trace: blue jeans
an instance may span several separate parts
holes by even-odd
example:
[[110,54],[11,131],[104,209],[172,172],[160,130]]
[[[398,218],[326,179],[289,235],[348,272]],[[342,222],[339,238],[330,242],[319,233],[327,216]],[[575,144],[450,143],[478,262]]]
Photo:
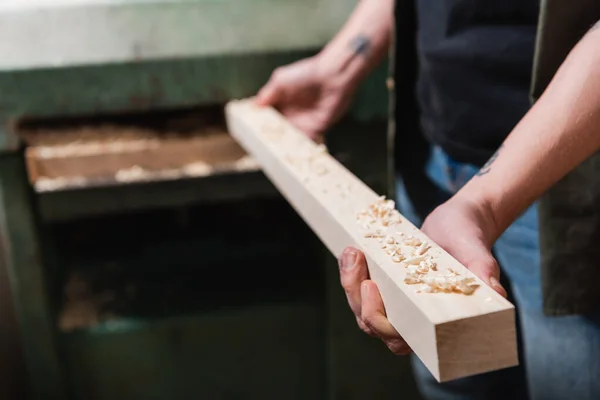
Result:
[[[504,399],[515,400],[600,400],[600,310],[593,315],[554,317],[545,316],[543,312],[538,235],[537,209],[535,204],[510,226],[495,244],[493,251],[502,269],[503,283],[510,294],[510,300],[516,305],[521,359],[520,366],[441,384],[437,383],[417,357],[413,357],[413,368],[420,391],[427,400],[485,400]],[[478,172],[478,168],[472,165],[457,163],[438,148],[433,148],[426,170],[426,175],[438,189],[451,196]],[[401,178],[397,179],[397,200],[399,211],[416,225],[421,226],[423,217],[418,213]],[[432,194],[430,198],[439,198],[439,194]]]

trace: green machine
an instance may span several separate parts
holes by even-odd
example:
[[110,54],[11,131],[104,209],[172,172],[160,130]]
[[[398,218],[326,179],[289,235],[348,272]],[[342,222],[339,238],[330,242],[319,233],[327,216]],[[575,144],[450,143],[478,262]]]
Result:
[[[0,7],[0,277],[6,276],[16,312],[32,399],[314,399],[413,398],[413,387],[406,363],[358,331],[339,284],[336,262],[248,158],[225,136],[205,133],[222,130],[220,111],[227,100],[254,95],[275,67],[313,54],[337,32],[356,3],[350,0],[4,0]],[[387,192],[389,164],[386,126],[387,94],[385,86],[386,71],[383,67],[362,87],[350,114],[330,133],[328,145],[333,154],[381,194]]]

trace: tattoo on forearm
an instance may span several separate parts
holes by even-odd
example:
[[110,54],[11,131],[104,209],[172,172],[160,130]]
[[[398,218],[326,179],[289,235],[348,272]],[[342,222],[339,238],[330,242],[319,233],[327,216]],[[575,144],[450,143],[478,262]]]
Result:
[[365,56],[367,55],[370,49],[371,45],[370,39],[364,35],[361,34],[356,37],[350,42],[350,46],[355,54]]
[[503,145],[503,143],[496,151],[492,156],[483,166],[478,172],[475,176],[481,176],[485,175],[489,172],[490,172],[492,165],[499,155],[501,149],[502,149]]

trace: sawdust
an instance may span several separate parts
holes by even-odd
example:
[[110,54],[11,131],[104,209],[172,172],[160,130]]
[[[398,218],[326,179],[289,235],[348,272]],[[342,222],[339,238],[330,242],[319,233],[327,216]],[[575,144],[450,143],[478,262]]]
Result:
[[168,180],[207,176],[218,173],[252,171],[260,168],[227,132],[221,107],[198,110],[128,116],[83,118],[53,121],[29,121],[19,124],[16,130],[28,147],[26,151],[30,181],[39,192],[114,184]]

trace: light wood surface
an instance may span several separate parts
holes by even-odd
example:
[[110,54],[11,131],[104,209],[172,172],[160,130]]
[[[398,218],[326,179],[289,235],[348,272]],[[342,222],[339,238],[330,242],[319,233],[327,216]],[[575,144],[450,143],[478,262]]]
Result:
[[[226,115],[229,132],[260,165],[266,175],[334,255],[339,258],[346,246],[354,245],[365,253],[371,277],[380,290],[389,320],[438,381],[446,381],[517,365],[517,353],[514,310],[513,305],[491,289],[396,211],[391,214],[398,222],[384,226],[375,221],[356,219],[363,210],[385,208],[385,201],[318,145],[309,139],[272,108],[257,108],[250,99],[231,101],[226,107]],[[466,290],[444,291],[430,282],[448,282],[449,276],[451,282],[469,282]],[[410,284],[404,280],[408,276],[428,276],[426,283]],[[415,273],[416,267],[429,269],[425,275]],[[378,229],[382,237],[370,237]],[[392,251],[388,242],[394,242]]]

